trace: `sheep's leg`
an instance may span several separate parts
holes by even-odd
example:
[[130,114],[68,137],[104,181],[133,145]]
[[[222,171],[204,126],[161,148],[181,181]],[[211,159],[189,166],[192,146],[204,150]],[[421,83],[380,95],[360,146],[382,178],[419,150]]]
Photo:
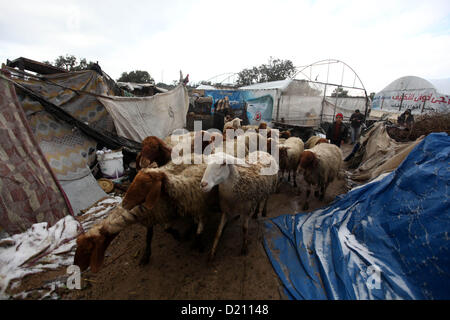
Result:
[[241,255],[247,255],[248,253],[248,241],[249,243],[248,236],[248,232],[249,216],[247,215],[242,215],[242,225],[243,237],[243,241],[241,251]]
[[252,216],[253,219],[257,219],[259,214],[260,208],[260,204],[259,201],[253,215]]
[[195,223],[192,223],[187,230],[183,233],[182,240],[185,241],[190,240],[193,235],[195,231],[196,233],[196,227]]
[[288,170],[288,182],[290,182],[291,174],[291,170]]
[[202,239],[202,234],[204,226],[203,220],[201,219],[200,219],[198,224],[196,234],[192,247],[202,252],[204,251],[204,247]]
[[297,187],[296,178],[296,172],[294,169],[293,173],[294,187]]
[[324,185],[323,184],[320,188],[320,195],[319,200],[321,200],[321,202],[324,198],[326,190],[326,186]]
[[181,241],[181,236],[178,230],[177,230],[170,226],[167,226],[164,230],[165,232],[170,234],[175,240],[180,241]]
[[264,204],[263,210],[262,212],[262,216],[265,217],[267,216],[267,207],[268,197],[266,197]]
[[214,258],[218,243],[225,225],[227,220],[227,217],[225,212],[222,212],[221,218],[216,234],[211,251],[209,256],[209,260],[212,261]]
[[309,204],[308,202],[311,191],[311,187],[310,185],[306,191],[305,202],[303,208],[303,210],[308,210],[309,208]]
[[142,265],[147,265],[149,262],[151,255],[151,245],[153,234],[153,227],[147,227],[146,242],[146,247],[143,255],[141,259],[139,264]]

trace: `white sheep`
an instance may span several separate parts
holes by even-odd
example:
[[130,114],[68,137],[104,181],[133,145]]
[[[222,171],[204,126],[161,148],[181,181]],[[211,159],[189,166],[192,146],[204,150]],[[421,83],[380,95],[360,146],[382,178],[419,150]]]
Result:
[[319,189],[315,191],[315,195],[321,200],[323,200],[327,187],[335,178],[339,176],[339,173],[342,167],[343,160],[342,159],[342,152],[340,148],[333,144],[321,143],[314,147],[306,150],[302,153],[299,166],[299,169],[303,171],[304,180],[309,184],[306,194],[306,198],[304,206],[304,210],[309,210],[309,205],[308,201],[311,191],[311,187],[314,186]]
[[[218,197],[217,188],[212,189],[207,194],[198,189],[206,167],[206,163],[196,164],[176,164],[169,162],[166,166],[154,169],[143,169],[139,171],[125,195],[121,205],[114,209],[107,218],[96,225],[84,234],[80,235],[77,240],[77,248],[74,263],[84,270],[90,265],[93,272],[97,272],[101,266],[106,248],[118,233],[131,224],[139,223],[147,227],[146,248],[140,263],[144,264],[148,263],[151,253],[151,241],[153,233],[153,226],[157,224],[168,224],[181,217],[192,217],[198,223],[196,240],[195,244],[199,244],[199,238],[203,230],[205,220],[210,213],[218,208]],[[192,155],[192,157],[203,157],[200,155]]]
[[245,159],[238,159],[226,153],[219,153],[209,156],[208,161],[208,165],[204,173],[200,186],[204,192],[210,192],[214,186],[219,185],[219,202],[222,213],[220,222],[209,257],[213,259],[224,226],[228,216],[239,215],[241,218],[243,234],[243,239],[241,251],[242,254],[247,254],[248,250],[248,225],[250,216],[252,216],[260,202],[264,201],[263,216],[266,216],[268,196],[276,190],[278,166],[274,158],[266,152],[257,151],[251,153]]
[[228,129],[237,129],[241,128],[241,125],[242,119],[236,117],[232,120],[224,124],[223,132],[224,132]]
[[310,149],[317,145],[317,144],[324,143],[328,143],[328,140],[322,137],[318,136],[311,136],[306,142],[304,145],[305,150],[306,149]]

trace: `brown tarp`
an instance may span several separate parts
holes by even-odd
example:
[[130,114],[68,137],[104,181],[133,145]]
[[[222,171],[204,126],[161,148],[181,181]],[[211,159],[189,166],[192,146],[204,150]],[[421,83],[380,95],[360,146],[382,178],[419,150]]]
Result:
[[73,213],[65,195],[57,181],[28,124],[26,117],[18,100],[13,85],[6,80],[0,79],[0,226],[10,234],[22,232],[29,228],[32,224],[40,222],[48,222],[51,226],[64,216]]
[[374,124],[372,128],[361,136],[360,142],[363,147],[357,152],[362,153],[363,151],[362,160],[358,167],[352,175],[351,179],[358,181],[372,180],[384,173],[390,172],[396,169],[418,143],[423,140],[423,136],[414,141],[406,142],[397,142],[388,135],[385,122],[381,121]]

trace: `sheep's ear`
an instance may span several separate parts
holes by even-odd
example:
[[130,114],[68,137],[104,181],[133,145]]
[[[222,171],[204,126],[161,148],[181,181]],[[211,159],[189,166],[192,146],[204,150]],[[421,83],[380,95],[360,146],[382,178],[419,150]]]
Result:
[[136,170],[139,171],[141,169],[140,164],[141,157],[141,153],[140,151],[137,155],[136,160]]
[[95,273],[99,271],[103,263],[104,259],[104,255],[107,248],[113,239],[114,239],[117,234],[112,235],[105,233],[101,230],[100,235],[94,238],[93,237],[94,243],[94,248],[92,252],[91,257],[90,263],[91,271]]
[[151,210],[155,205],[159,199],[161,191],[162,184],[162,180],[157,180],[151,185],[150,190],[149,190],[145,199],[144,206],[149,210]]

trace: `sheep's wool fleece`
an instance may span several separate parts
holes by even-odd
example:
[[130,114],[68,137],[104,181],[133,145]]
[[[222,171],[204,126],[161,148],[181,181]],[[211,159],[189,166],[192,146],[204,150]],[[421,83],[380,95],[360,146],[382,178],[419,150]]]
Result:
[[[167,172],[166,173],[167,178],[164,183],[164,189],[168,196],[175,201],[179,214],[183,216],[186,215],[191,215],[195,217],[204,215],[209,209],[207,204],[210,196],[209,193],[205,193],[199,188],[206,166],[205,162],[200,164],[187,165],[185,169],[180,174],[174,174]],[[156,171],[161,171],[164,169],[152,169]]]
[[241,119],[238,118],[234,118],[234,119],[230,121],[225,123],[224,125],[224,129],[222,130],[232,129],[236,129],[240,128]]
[[[329,144],[321,143],[312,148],[307,151],[313,152],[319,161],[319,165],[317,169],[312,171],[319,171],[317,172],[311,172],[311,174],[304,175],[307,182],[311,184],[317,184],[317,180],[322,179],[324,182],[331,181],[337,176],[342,166],[343,161],[342,158],[343,157],[342,152],[340,148],[333,144]],[[312,177],[316,177],[315,181],[311,181]]]
[[88,234],[95,235],[99,235],[99,231],[102,227],[110,234],[117,234],[126,227],[139,221],[139,217],[143,214],[139,209],[133,210],[129,211],[125,209],[120,205],[111,211],[107,217],[91,228],[88,232]]
[[[247,156],[249,153],[249,151],[246,145],[245,146],[245,141],[241,141],[241,137],[245,137],[244,136],[240,136],[236,138],[238,139],[228,140],[224,140],[219,142],[215,142],[211,154],[214,154],[219,152],[223,152],[231,155],[235,157],[237,157],[241,155],[238,153],[239,149],[237,149],[241,146],[242,146],[244,152],[243,157]],[[232,150],[228,151],[227,144],[229,145],[230,143],[234,145],[233,146]]]
[[280,166],[286,169],[291,169],[296,170],[299,162],[301,154],[304,150],[304,146],[303,142],[300,138],[294,137],[290,137],[283,143],[285,144],[280,145],[280,148],[284,147],[287,148],[287,159],[280,159]]
[[307,141],[304,146],[305,149],[309,149],[314,147],[315,146],[316,146],[318,140],[322,139],[321,138],[320,136],[311,136]]
[[[278,173],[271,175],[261,175],[260,173],[262,168],[271,166],[263,164],[259,161],[256,163],[251,163],[249,167],[245,167],[238,165],[234,165],[234,166],[240,176],[232,181],[233,196],[234,200],[246,201],[250,200],[255,201],[261,201],[275,191],[276,189]],[[263,151],[258,153],[265,155],[272,161],[276,163],[273,157]],[[247,156],[246,161],[249,164]]]
[[[167,223],[180,216],[193,216],[195,221],[207,214],[210,208],[209,204],[213,202],[210,198],[210,193],[204,193],[199,186],[206,167],[206,163],[198,164],[176,164],[170,162],[161,168],[149,169],[151,168],[141,169],[147,172],[162,172],[166,174],[167,179],[164,180],[163,191],[152,210],[148,210],[141,206],[137,206],[129,211],[120,206],[116,207],[104,220],[89,230],[89,233],[94,234],[103,226],[109,233],[114,234],[119,232],[128,226],[135,223],[139,223],[145,226],[150,226],[158,224]],[[187,156],[192,160],[199,157],[203,159],[201,155]]]
[[244,132],[248,130],[254,130],[256,131],[259,127],[256,125],[244,125],[246,126],[242,126],[242,128]]

